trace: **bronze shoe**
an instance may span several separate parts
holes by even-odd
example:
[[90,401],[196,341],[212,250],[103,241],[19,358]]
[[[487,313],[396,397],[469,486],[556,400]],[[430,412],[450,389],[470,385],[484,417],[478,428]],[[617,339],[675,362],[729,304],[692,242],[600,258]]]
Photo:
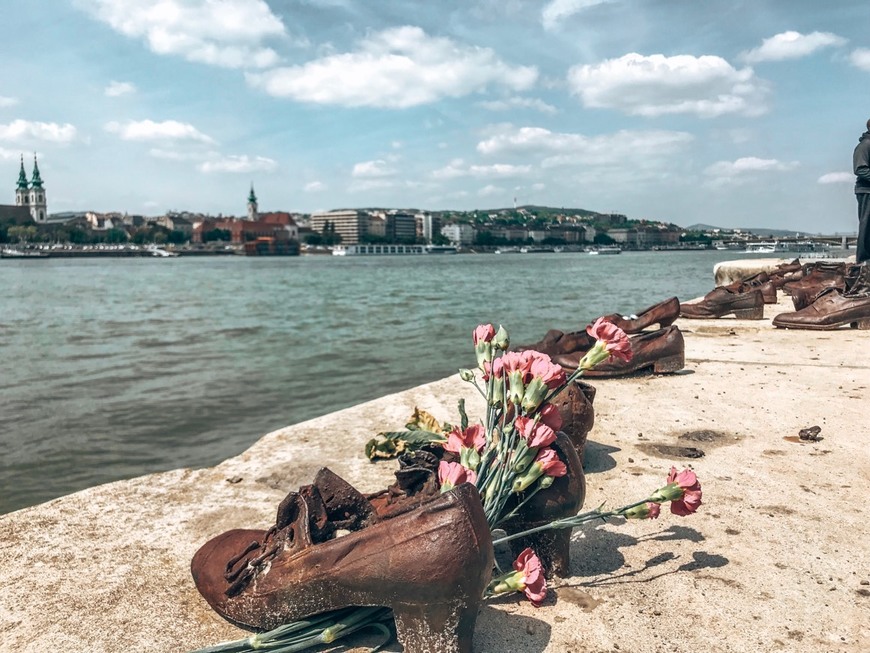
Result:
[[723,286],[730,291],[738,293],[744,293],[758,288],[762,293],[764,304],[776,304],[778,300],[777,287],[775,283],[768,274],[762,271],[746,279]]
[[611,322],[628,334],[636,334],[655,324],[662,328],[669,326],[678,318],[680,311],[680,304],[677,297],[672,297],[657,304],[644,309],[635,315],[627,317],[619,314],[604,315],[603,319]]
[[385,520],[370,514],[349,533],[318,542],[327,508],[306,500],[317,493],[293,493],[282,503],[292,507],[271,530],[236,529],[217,536],[198,549],[190,565],[197,589],[216,612],[234,623],[257,629],[270,629],[287,622],[349,606],[385,606],[393,609],[398,639],[408,653],[421,653],[434,650],[452,653],[471,653],[475,619],[493,567],[492,539],[477,491],[471,484],[462,484],[421,506]]
[[736,292],[721,285],[709,293],[699,302],[681,304],[681,317],[692,319],[710,319],[719,318],[732,313],[738,319],[763,319],[764,303],[762,292],[758,289],[753,289],[746,292]]
[[825,287],[835,287],[843,284],[847,266],[845,263],[835,263],[822,261],[805,265],[803,277],[795,281],[789,281],[783,285],[783,290],[786,294],[790,294],[796,290],[811,290],[815,288],[815,292],[819,292]]
[[584,458],[584,453],[588,434],[594,425],[595,413],[593,402],[596,394],[595,387],[578,379],[562,392],[552,399],[552,403],[558,408],[562,421],[561,429],[571,440],[582,465]]
[[799,283],[792,287],[791,292],[792,301],[796,311],[805,308],[814,302],[821,292],[828,288],[836,288],[842,293],[848,292],[852,287],[857,279],[860,271],[860,265],[845,265],[842,276],[832,276],[825,278],[819,278],[813,283]]
[[[501,527],[509,534],[545,525],[555,520],[576,515],[582,507],[585,499],[585,478],[581,462],[569,437],[561,430],[552,446],[559,458],[567,467],[567,474],[556,478],[551,486],[535,494],[518,512],[516,516],[502,523]],[[547,575],[554,574],[563,578],[570,574],[570,541],[572,529],[550,529],[510,541],[511,551],[515,557],[527,547],[531,547],[539,557]]]
[[856,295],[842,292],[835,288],[829,288],[822,291],[810,305],[795,312],[778,314],[773,320],[773,325],[781,328],[823,330],[834,329],[847,325],[863,330],[870,329],[870,294],[862,295]]
[[534,350],[548,355],[552,357],[559,354],[569,353],[582,349],[587,350],[594,344],[595,340],[587,334],[585,330],[566,333],[555,329],[551,329],[545,334],[544,338],[536,343],[527,345],[520,345],[512,348],[513,351],[519,351]]
[[[631,337],[632,358],[628,362],[612,357],[594,368],[585,372],[583,377],[598,378],[610,378],[623,376],[649,368],[656,374],[677,372],[685,366],[684,340],[683,335],[676,325],[671,326],[652,332],[647,332]],[[553,360],[569,373],[575,371],[585,352],[575,352],[571,354],[557,356]]]

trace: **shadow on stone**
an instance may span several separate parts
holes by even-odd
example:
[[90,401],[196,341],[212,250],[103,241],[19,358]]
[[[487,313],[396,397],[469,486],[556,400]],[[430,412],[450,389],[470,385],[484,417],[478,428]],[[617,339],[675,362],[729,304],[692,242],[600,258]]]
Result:
[[604,444],[591,440],[587,440],[583,461],[583,467],[585,474],[598,473],[610,470],[616,467],[617,463],[610,454],[622,450],[618,447]]
[[[498,610],[488,605],[484,605],[478,615],[474,641],[474,649],[480,651],[515,651],[519,653],[538,653],[546,650],[551,638],[551,626],[542,620],[502,610]],[[527,600],[519,594],[514,594],[490,603],[506,604]],[[551,591],[543,605],[553,605],[554,595]],[[522,642],[522,646],[518,648],[518,642]]]

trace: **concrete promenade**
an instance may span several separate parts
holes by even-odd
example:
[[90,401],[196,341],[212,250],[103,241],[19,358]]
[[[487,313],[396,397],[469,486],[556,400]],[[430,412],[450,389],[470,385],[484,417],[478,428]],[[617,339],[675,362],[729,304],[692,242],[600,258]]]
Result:
[[[704,503],[697,515],[681,518],[664,511],[657,521],[592,524],[573,533],[571,578],[556,582],[543,608],[512,597],[491,602],[480,612],[475,638],[475,652],[699,653],[766,652],[809,653],[870,652],[870,330],[789,331],[772,328],[770,317],[791,307],[790,299],[781,295],[779,304],[765,307],[765,320],[677,321],[686,339],[686,369],[677,374],[594,381],[596,420],[586,452],[587,509],[604,502],[614,507],[641,498],[664,483],[669,467],[691,465],[703,483]],[[470,417],[481,415],[481,399],[454,376],[270,433],[242,454],[210,469],[183,469],[100,486],[0,517],[0,651],[96,653],[185,651],[245,635],[212,612],[194,589],[188,563],[199,546],[214,535],[234,527],[268,527],[288,490],[311,481],[318,467],[327,465],[364,492],[380,489],[391,481],[395,462],[366,462],[362,444],[379,430],[401,428],[416,405],[443,420],[455,420],[457,399],[465,396]],[[820,425],[820,442],[801,442],[799,430]],[[681,458],[684,447],[703,451],[702,458]]]

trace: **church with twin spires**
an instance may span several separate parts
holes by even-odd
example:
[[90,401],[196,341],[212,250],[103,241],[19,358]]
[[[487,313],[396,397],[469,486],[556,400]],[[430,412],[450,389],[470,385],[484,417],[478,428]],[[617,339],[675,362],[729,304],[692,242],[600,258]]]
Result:
[[46,193],[38,166],[36,155],[34,153],[34,163],[32,176],[29,182],[26,175],[22,155],[19,175],[16,188],[16,199],[15,206],[20,207],[26,207],[29,211],[32,219],[37,223],[46,223],[48,219]]

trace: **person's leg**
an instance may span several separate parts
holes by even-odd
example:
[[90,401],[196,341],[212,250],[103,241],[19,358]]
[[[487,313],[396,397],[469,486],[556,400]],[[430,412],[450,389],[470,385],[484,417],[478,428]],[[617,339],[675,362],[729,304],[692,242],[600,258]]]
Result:
[[858,208],[859,223],[857,244],[856,251],[856,263],[861,263],[870,259],[870,193],[856,193]]

